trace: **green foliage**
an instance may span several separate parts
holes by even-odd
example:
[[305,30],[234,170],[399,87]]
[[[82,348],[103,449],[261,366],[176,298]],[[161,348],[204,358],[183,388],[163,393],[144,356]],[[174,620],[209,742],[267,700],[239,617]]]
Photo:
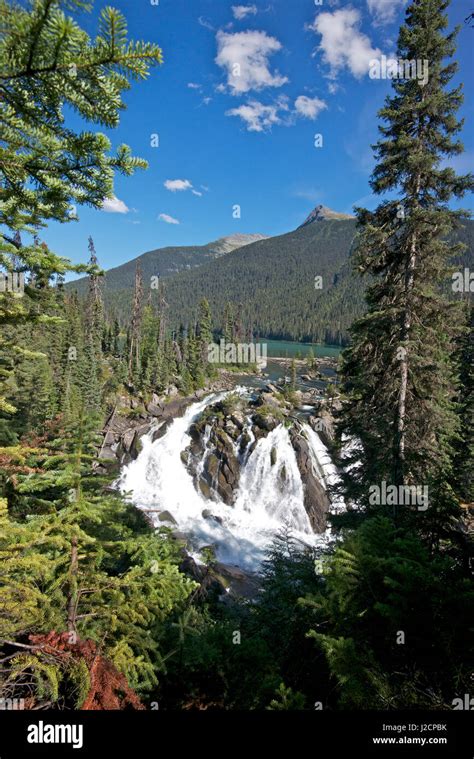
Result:
[[456,32],[447,34],[446,0],[422,0],[410,4],[398,40],[398,57],[404,60],[427,59],[429,67],[429,82],[425,88],[412,78],[393,82],[393,91],[380,112],[380,139],[375,148],[377,163],[370,183],[376,195],[394,191],[398,198],[384,201],[374,212],[358,209],[360,231],[355,260],[358,270],[370,276],[366,297],[368,312],[351,327],[352,343],[346,352],[342,369],[348,401],[340,418],[339,433],[354,440],[350,453],[344,457],[346,494],[367,506],[369,484],[382,483],[429,485],[432,489],[451,476],[453,446],[460,428],[455,405],[456,370],[451,360],[461,321],[459,305],[448,298],[442,288],[449,278],[451,257],[462,255],[462,244],[450,245],[449,238],[468,216],[461,210],[451,210],[447,203],[453,198],[462,198],[474,185],[473,175],[458,176],[452,168],[441,168],[441,161],[464,150],[457,136],[463,124],[455,116],[462,103],[462,86],[448,88],[458,66],[449,60],[455,50]]
[[282,711],[303,710],[305,705],[305,695],[299,692],[293,692],[291,688],[285,687],[284,683],[281,683],[276,693],[276,698],[272,699],[268,708],[269,710]]
[[[413,707],[440,708],[448,706],[457,693],[468,687],[469,665],[473,652],[468,633],[474,591],[470,580],[466,578],[459,555],[444,552],[431,557],[423,541],[411,530],[395,526],[391,520],[384,517],[375,517],[366,521],[355,533],[348,536],[327,563],[324,591],[305,600],[318,608],[323,622],[309,633],[325,653],[340,696],[340,706],[344,708],[404,708]],[[462,617],[466,623],[458,626],[452,622]]]
[[[108,6],[101,11],[97,36],[93,41],[73,18],[63,12],[60,0],[33,0],[26,7],[2,0],[0,7],[2,22],[0,46],[2,97],[0,106],[3,126],[0,165],[6,179],[0,221],[12,229],[41,226],[45,219],[71,221],[71,202],[100,207],[104,199],[113,196],[113,175],[116,170],[129,176],[136,168],[146,166],[146,162],[131,156],[128,146],[120,145],[115,156],[109,156],[110,142],[106,136],[98,132],[75,133],[65,124],[64,109],[67,105],[86,120],[110,128],[118,126],[120,112],[124,107],[121,93],[129,87],[129,80],[146,78],[150,67],[162,62],[160,48],[154,44],[128,41],[125,17],[118,11]],[[68,4],[72,11],[86,5],[76,0]],[[39,119],[38,114],[48,115]]]

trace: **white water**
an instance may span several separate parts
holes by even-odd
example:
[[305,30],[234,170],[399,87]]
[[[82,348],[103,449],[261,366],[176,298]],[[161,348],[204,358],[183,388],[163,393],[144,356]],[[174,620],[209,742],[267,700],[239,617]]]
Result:
[[[314,535],[303,503],[304,489],[287,429],[282,424],[259,441],[251,454],[242,456],[240,483],[234,506],[229,506],[219,500],[209,500],[195,490],[193,480],[180,456],[191,442],[188,430],[192,422],[209,405],[222,398],[225,394],[211,396],[189,407],[183,416],[174,420],[163,437],[152,443],[153,431],[142,439],[142,449],[137,459],[123,469],[119,482],[121,492],[128,495],[136,506],[145,510],[156,510],[149,513],[155,524],[159,524],[158,511],[169,511],[178,524],[177,529],[188,537],[193,554],[197,558],[203,546],[215,545],[217,559],[250,570],[258,568],[268,546],[275,534],[284,524],[288,524],[294,536],[306,544],[314,546],[327,544],[329,535]],[[331,484],[337,476],[326,449],[317,435],[308,425],[304,425],[307,435],[315,468],[324,483]],[[202,517],[205,508],[221,519],[222,523]],[[276,459],[272,467],[271,452],[273,448]]]

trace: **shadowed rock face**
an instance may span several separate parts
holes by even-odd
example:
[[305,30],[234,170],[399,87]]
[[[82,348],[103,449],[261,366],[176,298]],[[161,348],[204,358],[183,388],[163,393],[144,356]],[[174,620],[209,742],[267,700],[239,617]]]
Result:
[[[240,476],[240,465],[235,453],[234,444],[240,433],[239,428],[229,419],[216,418],[208,420],[204,419],[192,425],[189,431],[193,441],[183,456],[189,472],[193,475],[195,487],[207,498],[211,498],[214,492],[226,505],[232,505],[238,488]],[[205,438],[207,431],[209,435],[207,443]]]
[[313,465],[307,440],[301,434],[295,426],[291,431],[290,435],[298,466],[304,486],[304,505],[314,532],[321,533],[326,529],[326,516],[329,509],[330,503],[327,492],[313,471]]

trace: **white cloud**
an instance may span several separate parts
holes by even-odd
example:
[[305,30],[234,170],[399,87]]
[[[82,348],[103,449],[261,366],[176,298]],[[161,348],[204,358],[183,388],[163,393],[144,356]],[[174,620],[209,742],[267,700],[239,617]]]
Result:
[[295,100],[295,109],[296,113],[308,119],[315,120],[321,111],[328,108],[326,102],[316,97],[312,98],[302,95]]
[[257,9],[256,5],[249,5],[247,6],[239,5],[237,6],[232,6],[232,10],[234,18],[238,20],[242,20],[248,15],[257,15]]
[[198,20],[199,25],[209,30],[213,31],[215,30],[211,23],[206,19],[204,17],[200,16]]
[[268,87],[280,87],[289,81],[287,77],[282,76],[276,71],[272,73],[269,68],[268,57],[281,49],[282,45],[276,38],[269,36],[263,31],[246,31],[232,34],[219,31],[216,36],[218,47],[218,52],[215,62],[227,72],[227,83],[232,95],[239,95],[252,90],[258,91]]
[[309,27],[322,36],[319,48],[323,55],[323,59],[330,67],[330,76],[334,79],[341,69],[348,68],[357,79],[368,73],[370,60],[380,57],[381,51],[377,48],[373,48],[369,37],[359,30],[361,15],[357,9],[348,8],[337,10],[333,13],[325,12],[317,15],[313,25]]
[[201,198],[203,193],[194,189],[192,189],[192,193],[197,196]]
[[268,130],[274,125],[278,125],[283,123],[279,113],[280,110],[287,111],[288,107],[284,99],[280,99],[277,103],[270,105],[265,105],[257,100],[252,100],[236,108],[227,111],[226,115],[240,117],[245,123],[248,131],[261,132]]
[[176,225],[180,225],[180,221],[166,214],[162,213],[161,213],[158,218],[162,221],[168,224]]
[[196,90],[200,90],[201,89],[201,85],[197,83],[191,82],[190,81],[187,85],[188,88]]
[[164,183],[165,188],[170,191],[173,192],[187,191],[188,189],[192,189],[192,183],[188,180],[176,179],[174,180],[166,180]]
[[406,4],[407,0],[367,0],[368,9],[373,16],[376,24],[381,25],[389,24],[394,21],[400,9]]
[[103,200],[102,210],[108,213],[114,213],[125,214],[129,212],[130,210],[122,200],[120,200],[115,196],[111,197],[113,198]]

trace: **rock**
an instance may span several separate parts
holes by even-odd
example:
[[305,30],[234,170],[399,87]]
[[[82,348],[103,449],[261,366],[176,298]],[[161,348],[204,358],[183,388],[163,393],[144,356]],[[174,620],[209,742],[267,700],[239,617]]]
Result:
[[330,504],[329,498],[327,492],[318,478],[313,472],[313,465],[307,440],[302,436],[295,426],[291,431],[290,435],[298,466],[304,486],[304,505],[312,527],[316,533],[322,533],[326,528],[326,517]]
[[172,524],[177,525],[177,522],[170,512],[165,510],[158,515],[158,520],[161,522],[168,522]]
[[266,393],[275,393],[279,392],[278,389],[275,384],[271,383],[267,383],[264,388],[263,388]]
[[146,424],[136,428],[135,432],[131,446],[129,452],[133,460],[137,458],[142,449],[142,445],[141,438],[145,435],[150,431],[150,424]]
[[221,525],[223,524],[223,521],[221,517],[213,514],[212,513],[209,509],[204,509],[202,512],[202,517],[206,519],[214,521]]
[[170,386],[167,391],[167,395],[170,397],[178,396],[179,392],[178,388],[174,385],[170,385]]
[[205,463],[204,470],[209,474],[210,481],[211,486],[217,476],[219,467],[219,460],[214,452],[208,455]]
[[272,447],[270,454],[271,466],[273,466],[276,464],[277,460],[277,451],[275,447]]
[[273,417],[269,415],[264,415],[258,414],[254,414],[252,418],[255,425],[262,430],[271,431],[275,429],[279,422]]
[[212,496],[212,493],[211,488],[209,485],[204,479],[200,478],[198,484],[199,489],[204,497],[208,500],[210,500]]
[[125,453],[129,453],[135,436],[135,429],[130,429],[125,432],[122,436],[121,441],[122,448]]
[[154,430],[152,434],[152,442],[154,442],[159,439],[163,437],[166,433],[168,429],[170,423],[170,419],[167,422],[161,423],[159,427],[155,429]]
[[230,418],[234,425],[241,431],[243,430],[245,423],[245,419],[244,415],[238,412],[233,412],[230,416]]
[[182,543],[187,544],[189,539],[187,535],[184,533],[178,530],[173,530],[172,532],[172,536],[178,541]]
[[304,374],[300,376],[303,381],[312,381],[312,377],[311,376],[307,374]]
[[271,393],[266,392],[262,391],[259,396],[256,402],[256,405],[261,406],[268,406],[276,408],[280,408],[280,403],[278,399]]
[[230,419],[225,422],[224,427],[224,428],[226,432],[233,440],[237,440],[237,437],[238,439],[240,432],[240,430]]
[[334,440],[334,417],[326,410],[321,410],[319,417],[310,417],[309,422],[310,425],[319,436],[324,444],[328,447]]
[[150,402],[146,407],[147,412],[152,416],[157,417],[161,416],[163,412],[163,408],[152,402]]
[[228,587],[229,595],[234,598],[247,598],[252,599],[256,597],[259,591],[260,583],[259,579],[257,575],[243,570],[241,568],[218,562],[215,563],[213,569]]
[[244,431],[241,437],[239,446],[239,450],[241,454],[246,450],[249,444],[251,439],[247,431]]

